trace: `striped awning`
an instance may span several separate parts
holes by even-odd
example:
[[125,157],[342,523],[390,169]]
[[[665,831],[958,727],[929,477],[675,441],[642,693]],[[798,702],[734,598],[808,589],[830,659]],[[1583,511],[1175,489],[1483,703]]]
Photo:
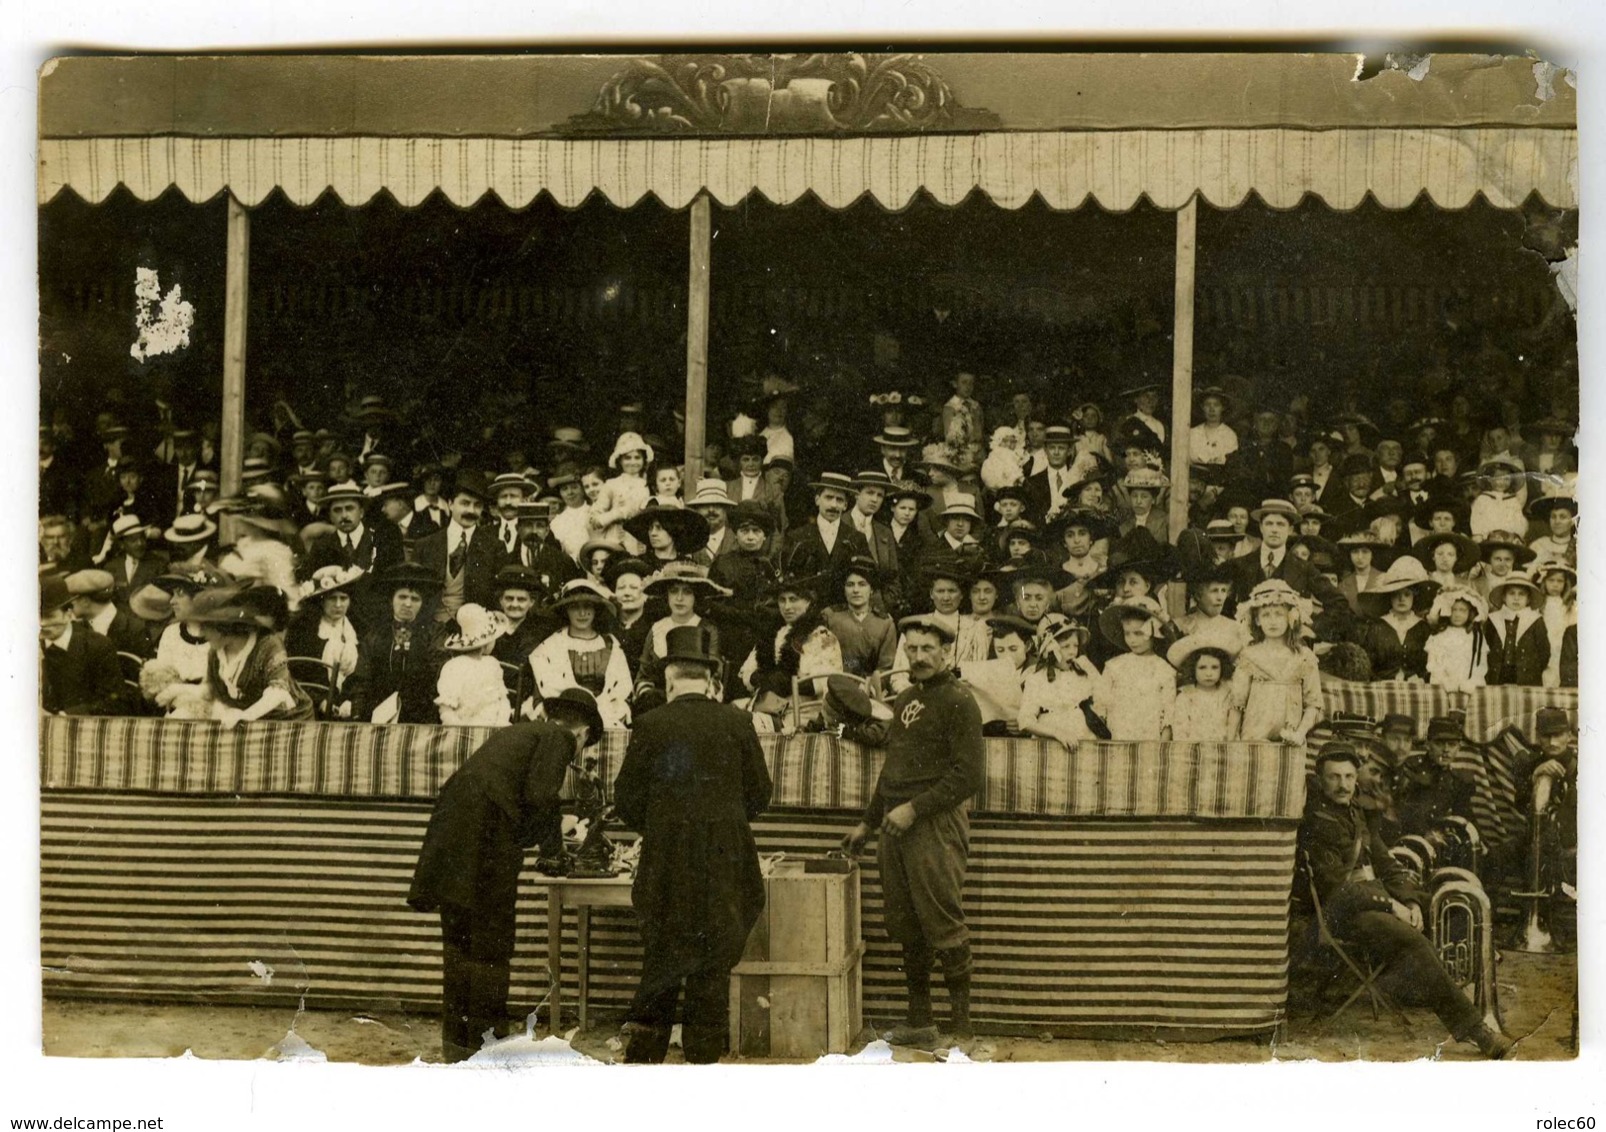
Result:
[[726,206],[756,193],[784,205],[811,195],[835,209],[868,195],[887,209],[902,209],[922,190],[944,204],[956,205],[978,190],[1002,207],[1019,208],[1036,194],[1054,208],[1075,209],[1092,201],[1109,210],[1128,210],[1144,198],[1164,209],[1180,208],[1196,193],[1216,208],[1240,206],[1252,192],[1274,208],[1290,208],[1312,193],[1334,209],[1353,209],[1369,194],[1387,208],[1405,208],[1425,193],[1440,208],[1464,208],[1478,193],[1496,207],[1515,208],[1535,192],[1552,207],[1578,207],[1576,129],[1447,128],[1303,129],[1284,128],[1004,132],[900,136],[641,139],[332,136],[208,138],[175,135],[41,139],[37,199],[44,204],[66,188],[92,203],[102,201],[120,184],[144,201],[175,187],[191,201],[207,201],[225,189],[250,207],[277,189],[302,206],[329,192],[348,205],[363,205],[384,190],[404,206],[415,206],[438,190],[457,206],[470,206],[492,193],[509,207],[525,207],[542,191],[569,208],[596,192],[623,208],[652,195],[673,209],[687,206],[702,190]]

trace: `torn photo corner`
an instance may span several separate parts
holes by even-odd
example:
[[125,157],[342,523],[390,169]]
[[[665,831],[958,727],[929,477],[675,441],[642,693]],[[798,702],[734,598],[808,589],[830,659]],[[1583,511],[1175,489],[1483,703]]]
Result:
[[69,55],[40,70],[38,147],[41,977],[45,1052],[497,1067],[739,1061],[808,1065],[1057,1061],[1566,1060],[1578,1056],[1578,628],[1579,196],[1576,76],[1536,57],[1425,52],[1042,51]]

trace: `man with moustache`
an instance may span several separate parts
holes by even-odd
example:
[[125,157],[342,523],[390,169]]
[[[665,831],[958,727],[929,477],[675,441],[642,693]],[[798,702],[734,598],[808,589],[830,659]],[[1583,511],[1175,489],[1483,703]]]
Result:
[[354,587],[351,619],[361,632],[384,619],[384,599],[373,583],[375,575],[401,562],[405,556],[401,532],[392,521],[370,523],[364,520],[371,499],[353,480],[330,487],[321,501],[334,530],[325,532],[312,539],[303,569],[308,576],[320,568],[332,565],[363,570],[364,578]]
[[450,621],[463,604],[475,604],[494,609],[496,572],[510,560],[495,532],[480,523],[489,494],[483,475],[473,470],[459,472],[449,505],[449,521],[443,529],[418,541],[415,547],[415,558],[441,587],[429,616],[438,623]]
[[825,472],[810,486],[815,490],[816,515],[814,519],[788,531],[783,539],[780,558],[782,573],[792,576],[826,575],[836,577],[855,556],[870,556],[867,540],[845,516],[850,500],[855,494],[852,478],[842,473]]

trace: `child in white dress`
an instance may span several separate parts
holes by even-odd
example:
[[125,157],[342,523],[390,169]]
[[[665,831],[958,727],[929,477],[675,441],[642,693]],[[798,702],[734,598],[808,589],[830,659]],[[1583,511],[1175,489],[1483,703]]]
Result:
[[1457,586],[1444,588],[1436,595],[1426,620],[1436,630],[1426,643],[1426,663],[1429,682],[1449,692],[1467,692],[1484,687],[1488,660],[1482,626],[1487,614],[1487,605],[1483,597],[1470,587]]
[[455,655],[443,665],[438,678],[436,699],[442,724],[466,726],[504,726],[510,722],[512,714],[500,662],[490,655],[497,641],[508,629],[508,620],[502,613],[489,611],[476,604],[470,603],[459,608],[456,615],[457,631],[448,636],[441,647]]
[[1169,663],[1154,652],[1155,642],[1163,636],[1160,607],[1155,600],[1144,595],[1117,600],[1100,613],[1100,628],[1109,640],[1122,642],[1127,650],[1108,661],[1094,693],[1094,709],[1106,721],[1112,741],[1166,740],[1171,737],[1171,716],[1176,694],[1176,673]]
[[1236,635],[1206,632],[1185,637],[1174,643],[1166,657],[1177,670],[1182,685],[1177,691],[1171,718],[1171,739],[1176,742],[1223,742],[1229,740],[1229,718],[1231,706],[1230,680],[1233,660],[1241,646]]
[[1035,664],[1028,667],[1022,691],[1018,719],[1021,732],[1055,739],[1073,750],[1079,741],[1096,738],[1084,707],[1096,695],[1099,671],[1092,661],[1081,655],[1081,647],[1088,635],[1087,627],[1067,620],[1055,628],[1048,642],[1044,643]]

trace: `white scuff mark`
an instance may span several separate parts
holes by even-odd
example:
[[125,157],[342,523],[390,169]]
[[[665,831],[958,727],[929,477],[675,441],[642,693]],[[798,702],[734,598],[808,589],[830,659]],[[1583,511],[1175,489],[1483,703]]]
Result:
[[677,1047],[682,1047],[682,1028],[681,1024],[677,1023],[673,1025],[669,1041],[670,1046]]
[[953,1046],[944,1051],[937,1051],[939,1061],[949,1064],[975,1064],[972,1060],[960,1046]]
[[764,996],[758,996],[756,999],[757,1005],[763,1009],[769,1009],[771,1005],[770,1000]]
[[605,1064],[575,1049],[567,1038],[551,1036],[537,1040],[525,1033],[498,1041],[481,1049],[461,1064],[484,1068],[521,1068],[526,1066],[573,1065],[598,1065]]
[[1549,269],[1555,279],[1556,285],[1571,311],[1577,314],[1578,262],[1578,247],[1574,245],[1565,249],[1565,258],[1560,261],[1548,264]]
[[61,356],[62,364],[70,364],[71,360],[71,355],[64,352]]
[[1576,90],[1575,76],[1568,69],[1544,60],[1536,60],[1532,67],[1536,85],[1536,97],[1541,103],[1550,101],[1555,95],[1554,83],[1559,76]]
[[1355,70],[1352,76],[1352,81],[1361,81],[1366,63],[1366,57],[1363,52],[1355,54]]
[[1427,77],[1431,63],[1431,55],[1423,55],[1420,60],[1406,72],[1409,78],[1419,83]]
[[320,1063],[328,1060],[324,1052],[313,1047],[302,1038],[292,1027],[282,1039],[272,1047],[269,1052],[271,1059],[283,1062],[295,1062]]
[[877,1039],[868,1044],[856,1054],[827,1054],[818,1058],[815,1064],[891,1064],[895,1061],[892,1047],[885,1040]]
[[275,974],[274,968],[261,961],[253,960],[248,965],[253,975],[265,986],[271,985]]
[[175,352],[190,345],[190,331],[194,322],[194,306],[183,299],[180,285],[174,285],[166,294],[162,294],[158,271],[140,266],[136,271],[135,302],[135,327],[138,335],[130,350],[131,356],[140,361],[153,357]]

